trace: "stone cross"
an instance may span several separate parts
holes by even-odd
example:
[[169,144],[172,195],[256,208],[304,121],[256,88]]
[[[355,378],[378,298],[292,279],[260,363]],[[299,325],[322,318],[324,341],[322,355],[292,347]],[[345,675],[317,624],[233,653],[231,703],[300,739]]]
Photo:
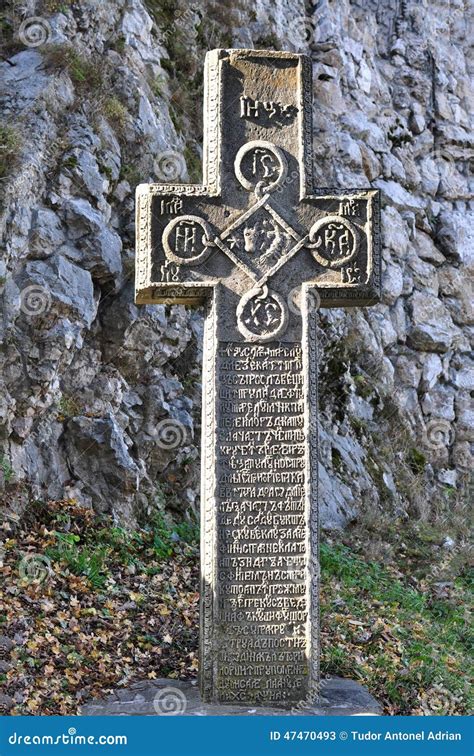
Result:
[[310,61],[303,55],[284,52],[218,49],[207,53],[205,75],[204,184],[147,184],[137,187],[136,303],[206,304],[203,380],[203,410],[201,512],[201,694],[204,702],[292,707],[317,700],[319,655],[318,590],[317,412],[316,307],[367,306],[379,300],[379,200],[377,190],[314,189],[312,182],[312,85]]

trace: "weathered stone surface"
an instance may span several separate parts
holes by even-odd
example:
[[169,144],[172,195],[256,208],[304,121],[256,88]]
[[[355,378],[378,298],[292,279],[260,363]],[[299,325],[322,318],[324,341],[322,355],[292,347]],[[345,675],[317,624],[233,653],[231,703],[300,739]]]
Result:
[[195,682],[162,679],[138,683],[127,689],[118,689],[106,699],[90,701],[81,707],[81,716],[228,716],[341,716],[382,715],[382,708],[363,686],[353,681],[340,678],[331,678],[321,681],[320,701],[311,705],[291,710],[271,707],[268,704],[254,708],[236,705],[222,705],[203,703],[200,697],[198,687]]
[[67,424],[64,436],[68,466],[77,480],[84,485],[84,493],[92,498],[98,511],[108,511],[111,492],[115,492],[115,496],[120,499],[126,519],[130,519],[131,502],[134,491],[138,490],[141,473],[140,468],[130,455],[124,434],[113,415],[99,419],[82,417],[72,418]]
[[[44,261],[31,261],[26,264],[23,271],[15,281],[19,291],[31,292],[31,297],[18,300],[18,308],[25,319],[35,318],[37,311],[39,317],[44,313],[47,318],[50,313],[49,305],[56,314],[69,316],[82,322],[83,326],[90,326],[96,314],[97,309],[91,277],[89,273],[60,255],[55,255]],[[38,287],[32,290],[28,287]]]
[[[204,701],[215,703],[279,704],[288,708],[314,699],[318,684],[317,448],[316,321],[312,297],[320,300],[321,306],[375,304],[380,295],[379,193],[365,189],[314,190],[312,177],[311,76],[308,59],[296,54],[245,50],[214,50],[206,57],[205,185],[142,184],[137,190],[137,240],[136,301],[141,304],[176,302],[207,305],[203,385],[201,628],[201,693]],[[340,481],[339,525],[347,515],[344,499],[351,490]],[[371,417],[372,409],[354,397],[354,412]],[[241,642],[242,627],[253,643]],[[259,651],[269,649],[261,662]]]
[[436,385],[437,381],[443,370],[441,359],[437,354],[427,354],[423,360],[423,374],[422,378],[424,389],[430,389]]
[[474,214],[471,212],[450,212],[443,210],[440,214],[438,221],[438,229],[436,238],[441,250],[445,255],[453,258],[458,261],[462,261],[466,265],[474,265],[474,235],[473,226]]
[[85,199],[70,199],[66,205],[65,210],[65,219],[67,224],[69,237],[81,251],[79,255],[71,251],[65,254],[75,257],[90,272],[93,278],[100,282],[112,279],[117,283],[120,278],[122,267],[121,254],[122,244],[119,235],[107,228],[100,212],[96,211]]
[[29,247],[31,255],[38,259],[46,258],[58,250],[65,240],[65,234],[60,221],[57,215],[53,210],[46,208],[38,208],[33,214],[31,227],[29,237]]
[[[379,319],[373,312],[366,317],[371,342],[380,343],[387,359],[405,352],[411,291],[425,293],[423,282],[405,261],[409,250],[438,268],[440,299],[463,336],[442,356],[449,361],[467,357],[474,322],[468,264],[473,249],[468,191],[472,100],[468,62],[467,11],[452,5],[436,0],[423,6],[423,21],[407,31],[396,8],[357,2],[324,3],[324,13],[309,20],[303,2],[242,1],[237,5],[205,0],[195,15],[179,0],[174,5],[170,27],[155,23],[142,0],[104,0],[98,4],[78,0],[50,13],[44,2],[40,12],[52,29],[47,43],[30,50],[26,45],[12,58],[13,66],[0,61],[0,105],[3,119],[21,139],[14,159],[7,161],[0,220],[5,252],[0,262],[2,365],[0,376],[0,453],[13,464],[16,477],[28,484],[31,474],[42,498],[67,485],[65,450],[55,424],[64,430],[69,418],[58,414],[58,403],[88,392],[79,412],[111,412],[135,444],[128,450],[134,460],[143,459],[148,473],[141,478],[140,491],[153,502],[153,484],[174,473],[176,497],[186,509],[190,491],[197,497],[199,464],[189,466],[185,476],[178,464],[179,454],[197,454],[197,437],[190,439],[188,424],[178,454],[160,449],[151,454],[148,416],[163,419],[189,401],[188,414],[200,416],[199,351],[191,313],[179,307],[134,308],[129,286],[112,293],[120,276],[103,242],[94,244],[100,227],[90,228],[80,246],[61,237],[68,230],[64,210],[68,200],[82,199],[100,214],[101,225],[122,238],[123,278],[132,277],[133,200],[130,194],[138,180],[163,180],[162,158],[170,155],[176,170],[186,176],[186,163],[197,179],[201,137],[195,97],[204,53],[212,47],[271,47],[310,52],[317,72],[314,147],[317,157],[314,168],[320,186],[364,185],[378,179],[400,185],[412,198],[396,192],[397,209],[388,195],[383,214],[383,236],[387,263],[400,265],[405,283],[402,297],[380,314],[395,330],[380,342]],[[60,305],[53,290],[64,288],[60,277],[46,273],[52,306],[42,317],[28,320],[18,306],[21,293],[15,285],[29,261],[44,262],[59,253],[88,275],[89,254],[99,275],[92,273],[100,311],[85,297],[86,321],[75,307]],[[106,87],[98,94],[94,81],[76,82],[58,50],[56,65],[50,66],[50,44],[70,45],[80,60],[92,63]],[[345,389],[344,379],[333,375],[325,397],[329,430],[359,404]],[[92,374],[108,376],[110,365],[123,380],[123,403],[102,402],[88,389]],[[354,479],[344,481],[340,491],[347,513],[377,499],[377,481],[362,462],[370,486],[361,498]],[[377,429],[390,432],[380,410],[401,387],[381,375],[373,375],[378,399],[370,399]],[[320,365],[337,363],[348,336],[349,315],[337,335],[322,347]],[[323,491],[322,523],[342,522],[330,493]],[[370,449],[370,433],[361,439],[348,423],[347,444]],[[430,502],[443,494],[436,476],[424,480]],[[400,405],[396,425],[411,427],[411,414]],[[424,349],[413,348],[407,357],[415,364],[428,358]],[[365,367],[366,346],[352,360],[352,370]],[[120,502],[111,490],[108,503],[120,519]],[[58,309],[67,314],[60,328],[51,330]],[[109,97],[124,108],[123,119],[110,107]],[[17,30],[23,18],[16,3],[13,21]],[[410,406],[420,413],[420,397],[410,395]],[[149,408],[162,394],[167,407]],[[321,313],[322,328],[330,328],[327,314]],[[448,445],[453,471],[459,462]],[[113,69],[113,83],[106,80],[109,61]],[[433,109],[433,69],[437,106]],[[449,278],[457,284],[442,291]],[[390,469],[397,485],[397,465]],[[417,135],[424,119],[428,127]]]
[[385,203],[393,205],[398,211],[411,211],[416,212],[422,210],[424,204],[422,200],[406,190],[400,183],[392,180],[388,181],[379,179],[373,183],[382,190]]
[[412,324],[409,334],[409,341],[414,348],[426,351],[431,351],[443,353],[450,349],[457,332],[448,311],[440,301],[434,296],[415,292],[411,300],[412,310],[411,314]]

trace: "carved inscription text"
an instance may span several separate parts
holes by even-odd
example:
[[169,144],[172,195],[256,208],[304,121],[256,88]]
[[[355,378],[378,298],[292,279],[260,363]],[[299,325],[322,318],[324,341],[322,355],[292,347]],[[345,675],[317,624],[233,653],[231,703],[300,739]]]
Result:
[[218,355],[218,370],[220,374],[217,465],[218,469],[218,537],[217,574],[219,618],[226,626],[225,642],[217,645],[217,687],[220,700],[230,702],[246,701],[283,703],[298,696],[303,699],[308,672],[305,650],[307,611],[305,571],[305,458],[301,344],[278,343],[266,346],[237,343],[220,343]]

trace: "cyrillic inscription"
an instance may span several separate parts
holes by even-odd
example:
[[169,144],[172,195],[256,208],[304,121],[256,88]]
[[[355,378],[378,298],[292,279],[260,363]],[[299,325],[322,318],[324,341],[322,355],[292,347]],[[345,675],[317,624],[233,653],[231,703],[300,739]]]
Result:
[[218,476],[217,520],[218,528],[217,583],[218,618],[225,626],[225,642],[217,648],[217,691],[221,702],[284,703],[304,695],[308,672],[305,644],[307,613],[305,569],[306,531],[304,489],[305,481],[305,459],[301,344],[273,343],[265,345],[223,342],[218,349],[219,400],[217,464]]

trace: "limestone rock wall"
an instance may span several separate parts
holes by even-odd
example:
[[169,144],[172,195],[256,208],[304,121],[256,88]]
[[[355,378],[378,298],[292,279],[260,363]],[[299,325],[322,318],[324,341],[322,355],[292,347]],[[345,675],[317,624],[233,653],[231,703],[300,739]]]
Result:
[[9,1],[1,16],[0,105],[3,118],[0,130],[0,200],[2,321],[1,325],[0,466],[4,506],[18,513],[34,498],[73,497],[124,522],[145,519],[156,506],[196,512],[199,474],[200,356],[202,314],[176,306],[136,307],[133,302],[134,188],[141,181],[199,179],[202,129],[202,70],[205,50],[214,47],[251,47],[300,50],[312,55],[314,71],[314,142],[316,185],[379,186],[383,193],[383,303],[369,310],[320,312],[321,497],[323,526],[340,528],[361,510],[419,516],[450,505],[469,482],[472,448],[474,369],[471,340],[474,320],[470,279],[474,264],[472,180],[472,31],[469,39],[470,4],[461,0],[339,0],[225,0],[75,0]]

